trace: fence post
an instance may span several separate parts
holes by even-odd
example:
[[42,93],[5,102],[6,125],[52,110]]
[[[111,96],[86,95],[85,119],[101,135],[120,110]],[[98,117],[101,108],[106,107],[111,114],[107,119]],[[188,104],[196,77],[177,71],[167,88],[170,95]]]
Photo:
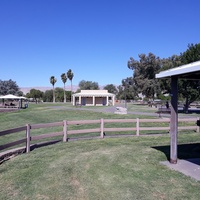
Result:
[[139,118],[136,118],[136,135],[139,136],[139,126],[140,128],[139,122]]
[[[200,133],[198,132],[200,132],[200,127],[198,125],[197,128],[196,132]],[[198,121],[200,118],[198,117],[197,118]]]
[[105,119],[101,118],[101,122],[100,127],[101,131],[100,136],[102,138],[104,138],[104,120]]
[[29,153],[30,151],[30,124],[26,124],[26,153]]
[[63,122],[63,142],[67,142],[67,122],[65,119]]

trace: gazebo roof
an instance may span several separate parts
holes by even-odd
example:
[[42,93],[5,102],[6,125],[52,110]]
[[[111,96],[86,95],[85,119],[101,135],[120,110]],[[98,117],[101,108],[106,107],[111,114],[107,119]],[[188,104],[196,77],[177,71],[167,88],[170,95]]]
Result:
[[199,61],[188,64],[184,65],[183,65],[179,67],[173,68],[165,71],[159,72],[161,73],[156,74],[156,78],[169,78],[173,76],[177,76],[178,78],[194,80],[199,80],[200,74],[200,61]]
[[7,94],[9,95],[0,96],[0,99],[27,99],[25,97],[21,96],[16,96],[11,94]]

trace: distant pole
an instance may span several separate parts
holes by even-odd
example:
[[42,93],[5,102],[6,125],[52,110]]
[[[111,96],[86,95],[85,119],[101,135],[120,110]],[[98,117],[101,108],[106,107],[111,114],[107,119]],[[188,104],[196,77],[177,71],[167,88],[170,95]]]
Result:
[[125,100],[124,104],[126,105],[124,105],[126,109],[127,107],[126,94],[126,79],[123,79],[124,89],[124,102]]
[[126,85],[125,87],[125,108],[127,108],[127,104],[126,95]]

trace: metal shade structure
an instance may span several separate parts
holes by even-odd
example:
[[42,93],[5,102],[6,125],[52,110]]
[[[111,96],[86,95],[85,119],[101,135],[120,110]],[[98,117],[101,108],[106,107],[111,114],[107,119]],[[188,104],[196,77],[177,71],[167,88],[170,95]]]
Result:
[[164,71],[163,71],[158,74],[156,74],[156,78],[171,78],[173,76],[178,76],[178,78],[192,80],[200,80],[200,61],[196,61],[198,62],[189,63],[191,64],[184,65],[174,68]]
[[157,74],[156,73],[156,78],[162,78],[167,79],[165,78],[171,79],[171,107],[172,105],[171,109],[170,128],[170,162],[176,164],[177,162],[177,146],[178,126],[178,79],[196,80],[200,80],[200,61],[199,61],[188,64],[180,66],[169,70],[163,71]]

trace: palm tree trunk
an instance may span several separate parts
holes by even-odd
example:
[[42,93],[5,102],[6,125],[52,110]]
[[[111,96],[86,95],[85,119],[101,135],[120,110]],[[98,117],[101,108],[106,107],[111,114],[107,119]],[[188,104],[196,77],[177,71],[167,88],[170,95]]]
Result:
[[66,99],[65,88],[65,83],[64,85],[64,103],[66,103]]
[[53,88],[53,103],[55,103],[55,94],[54,85]]
[[72,99],[72,80],[71,83],[71,104],[73,100]]

